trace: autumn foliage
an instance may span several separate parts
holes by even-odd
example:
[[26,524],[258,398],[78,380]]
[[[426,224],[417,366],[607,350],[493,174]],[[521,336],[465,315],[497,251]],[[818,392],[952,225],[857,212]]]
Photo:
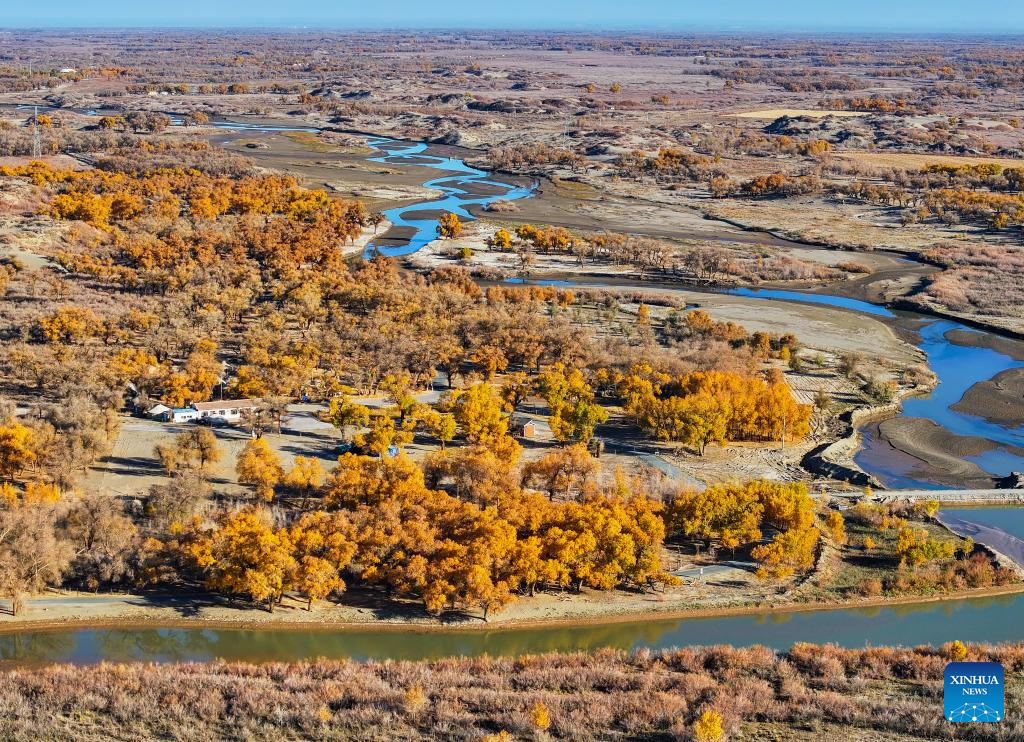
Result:
[[781,381],[767,382],[758,377],[723,371],[692,372],[675,378],[656,372],[649,367],[636,366],[620,379],[619,386],[627,411],[658,438],[681,441],[703,453],[708,444],[750,440],[776,440],[782,443],[800,441],[809,431],[812,407],[795,402],[786,383]]
[[[763,578],[780,579],[812,567],[820,531],[814,524],[814,504],[804,484],[787,484],[764,481],[753,481],[745,484],[726,484],[709,487],[702,491],[682,491],[669,505],[666,516],[669,532],[680,534],[708,545],[716,544],[734,552],[736,548],[756,544],[751,555],[760,565],[758,575]],[[770,541],[761,544],[766,530],[775,534]]]
[[[209,589],[261,603],[272,609],[290,589],[314,601],[341,591],[348,582],[378,588],[395,597],[418,600],[430,612],[481,610],[484,619],[522,595],[546,589],[612,589],[626,584],[644,588],[675,581],[662,569],[660,552],[665,533],[662,507],[621,476],[610,490],[592,489],[582,500],[554,502],[514,486],[489,505],[476,504],[428,487],[422,470],[405,457],[376,459],[346,454],[320,491],[323,510],[306,511],[293,525],[276,525],[270,512],[256,507],[226,514],[210,529],[193,522],[181,543],[182,569],[195,571]],[[265,485],[266,458],[256,440],[244,454],[245,470],[259,487]]]

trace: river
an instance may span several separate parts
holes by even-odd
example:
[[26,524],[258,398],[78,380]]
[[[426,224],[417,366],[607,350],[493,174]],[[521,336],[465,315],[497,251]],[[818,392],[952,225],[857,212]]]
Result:
[[[411,143],[385,138],[371,138],[366,141],[369,147],[384,154],[369,159],[374,162],[412,165],[440,170],[452,174],[425,181],[423,187],[441,191],[445,197],[387,210],[383,215],[396,227],[412,228],[414,232],[403,246],[366,246],[367,257],[377,254],[394,257],[414,253],[437,238],[438,219],[429,215],[444,212],[454,213],[466,221],[474,218],[467,208],[472,205],[486,206],[497,201],[512,201],[529,197],[533,190],[489,178],[489,173],[469,166],[460,159],[433,156],[422,154],[429,148],[426,143]],[[480,189],[498,191],[488,194],[472,193]],[[417,212],[424,214],[420,219],[408,216]]]
[[690,645],[728,644],[738,646],[758,644],[782,650],[798,642],[835,643],[843,646],[939,644],[956,639],[979,642],[1018,641],[1024,639],[1019,617],[1024,607],[1024,594],[870,608],[768,613],[726,617],[653,620],[572,626],[474,631],[233,629],[66,629],[0,634],[0,660],[22,665],[38,662],[92,663],[102,661],[206,661],[217,659],[258,662],[329,658],[422,660],[448,656],[517,655],[556,651],[585,651],[605,647],[666,649]]
[[937,515],[937,519],[959,535],[972,538],[977,542],[987,545],[1024,567],[1024,507],[976,507],[974,508],[943,508]]

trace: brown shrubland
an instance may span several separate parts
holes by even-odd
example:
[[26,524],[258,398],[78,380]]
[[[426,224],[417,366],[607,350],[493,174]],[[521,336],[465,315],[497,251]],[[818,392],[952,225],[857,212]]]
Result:
[[[799,644],[780,654],[761,647],[737,648],[722,646],[630,654],[609,649],[583,654],[377,662],[325,661],[252,665],[235,663],[143,665],[56,666],[0,672],[0,734],[9,739],[107,740],[113,728],[130,728],[134,739],[427,739],[480,740],[503,731],[515,739],[533,739],[540,733],[562,740],[639,740],[688,739],[695,720],[710,712],[721,719],[724,740],[785,726],[818,729],[821,739],[886,739],[895,734],[920,739],[1010,740],[1024,735],[1024,723],[1015,712],[1024,665],[1023,645],[952,645],[938,647],[849,649]],[[1007,720],[997,725],[952,726],[941,718],[943,671],[950,659],[1001,662],[1006,670]]]

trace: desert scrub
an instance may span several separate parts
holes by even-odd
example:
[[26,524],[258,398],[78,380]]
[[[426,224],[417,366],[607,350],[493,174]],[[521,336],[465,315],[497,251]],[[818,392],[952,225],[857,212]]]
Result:
[[[435,739],[458,740],[548,738],[574,740],[732,739],[764,727],[836,728],[865,739],[903,733],[918,739],[947,739],[960,736],[940,716],[943,668],[950,660],[999,661],[1006,669],[1008,716],[1003,724],[972,727],[970,739],[1020,739],[1024,728],[1016,711],[1024,664],[1024,644],[985,646],[953,643],[941,647],[848,649],[798,644],[781,655],[765,648],[704,647],[667,652],[601,650],[591,654],[552,654],[514,658],[445,659],[428,662],[319,661],[291,664],[141,664],[85,666],[60,665],[0,672],[0,736],[6,739],[109,740],[113,729],[130,729],[134,739]],[[902,710],[897,714],[879,712],[882,707]]]

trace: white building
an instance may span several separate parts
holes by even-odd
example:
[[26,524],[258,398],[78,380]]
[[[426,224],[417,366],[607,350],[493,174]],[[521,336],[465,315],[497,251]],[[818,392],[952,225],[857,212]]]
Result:
[[168,422],[188,422],[200,419],[200,413],[190,407],[187,408],[174,408],[165,413],[162,419]]
[[227,400],[192,403],[191,408],[198,414],[198,418],[212,418],[221,419],[231,422],[238,422],[246,411],[258,408],[258,403],[250,399],[239,399],[237,400]]
[[255,401],[248,399],[239,399],[192,403],[189,407],[179,408],[172,408],[163,404],[156,404],[146,412],[151,418],[168,422],[176,423],[197,421],[205,419],[238,422],[242,417],[245,411],[253,409],[258,406]]
[[153,419],[164,419],[173,409],[163,403],[157,403],[146,410],[146,415]]

